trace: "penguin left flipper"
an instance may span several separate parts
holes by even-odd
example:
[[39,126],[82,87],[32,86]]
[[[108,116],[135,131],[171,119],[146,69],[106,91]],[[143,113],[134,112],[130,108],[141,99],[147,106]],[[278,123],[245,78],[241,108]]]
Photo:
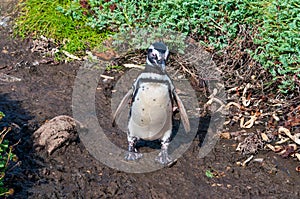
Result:
[[190,125],[187,113],[186,112],[185,108],[181,100],[176,92],[177,91],[173,91],[173,95],[175,98],[175,100],[177,104],[179,109],[182,122],[183,122],[184,128],[187,134],[190,130]]
[[116,120],[121,111],[124,111],[122,110],[126,107],[125,106],[129,104],[132,99],[133,89],[130,89],[123,98],[120,103],[115,112],[113,116],[112,125],[115,126],[116,122]]

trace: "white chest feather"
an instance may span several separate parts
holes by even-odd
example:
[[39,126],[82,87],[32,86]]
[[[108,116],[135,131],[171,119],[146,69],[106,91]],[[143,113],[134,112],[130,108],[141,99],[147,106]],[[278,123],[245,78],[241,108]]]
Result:
[[129,122],[129,130],[131,134],[139,137],[143,139],[158,139],[162,137],[166,130],[170,129],[172,125],[171,117],[172,119],[172,105],[168,85],[160,83],[150,82],[146,83],[141,83],[131,108],[131,116]]

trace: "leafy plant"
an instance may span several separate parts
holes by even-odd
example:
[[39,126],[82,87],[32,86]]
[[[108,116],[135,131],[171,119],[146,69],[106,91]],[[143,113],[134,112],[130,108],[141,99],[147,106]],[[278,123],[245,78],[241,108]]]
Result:
[[[9,189],[5,187],[4,182],[5,173],[11,160],[16,160],[17,156],[12,153],[12,148],[13,147],[9,146],[9,141],[5,139],[4,138],[6,134],[10,131],[10,128],[4,128],[0,133],[0,196],[10,195],[13,194],[13,189]],[[3,111],[2,113],[0,110],[0,121],[4,116]]]
[[127,52],[136,49],[147,49],[153,42],[154,41],[163,41],[168,47],[170,51],[175,51],[183,54],[186,47],[185,38],[186,40],[186,35],[170,30],[166,30],[159,28],[155,28],[147,27],[142,29],[136,28],[122,32],[117,33],[112,37],[114,41],[113,42],[112,44],[115,49],[119,52]]
[[[252,17],[255,11],[249,10],[250,4],[246,1],[235,1],[231,0],[219,1],[211,1],[185,0],[169,1],[155,0],[150,2],[145,0],[138,1],[124,0],[73,0],[74,4],[81,4],[82,10],[78,9],[74,10],[75,15],[86,15],[88,25],[101,31],[108,30],[115,32],[123,32],[127,33],[131,30],[136,30],[145,29],[150,30],[155,28],[161,30],[176,31],[186,35],[193,33],[200,34],[198,35],[205,38],[204,43],[212,46],[218,50],[228,45],[228,41],[235,38],[239,30],[239,25],[243,24],[246,22],[254,21]],[[150,31],[148,35],[152,36]]]
[[[257,49],[251,52],[252,56],[256,60],[273,75],[274,80],[280,79],[279,89],[286,93],[290,90],[292,90],[294,85],[293,74],[299,79],[299,66],[300,52],[299,43],[300,39],[299,14],[300,12],[298,3],[294,0],[290,1],[286,0],[261,1],[233,0],[224,0],[220,1],[210,0],[206,1],[186,0],[168,1],[156,0],[149,2],[144,0],[140,1],[120,0],[75,0],[74,2],[80,3],[84,11],[76,10],[77,14],[85,13],[87,17],[87,23],[88,25],[101,31],[106,30],[110,30],[116,32],[125,32],[125,35],[129,32],[128,29],[133,30],[134,34],[144,29],[150,30],[147,35],[134,37],[139,39],[139,41],[124,39],[124,41],[147,44],[147,39],[151,40],[154,36],[151,33],[151,29],[157,28],[161,30],[171,30],[180,32],[185,35],[191,34],[195,34],[201,39],[201,43],[217,51],[225,48],[234,40],[239,41],[238,37],[243,37],[239,33],[243,27],[255,38],[254,43],[258,45]],[[251,31],[258,29],[258,35]],[[118,37],[117,42],[123,41]]]
[[4,116],[5,118],[5,114],[4,113],[0,111],[0,121]]
[[214,175],[210,170],[206,170],[205,173],[205,175],[209,178],[213,178],[214,176]]
[[294,89],[296,79],[300,79],[300,13],[300,7],[298,1],[294,0],[280,0],[278,1],[262,1],[256,4],[262,8],[259,10],[260,14],[259,23],[262,24],[258,27],[259,32],[253,41],[260,46],[252,53],[253,58],[259,62],[267,69],[268,69],[273,76],[275,80],[280,80],[281,84],[279,88],[282,92],[287,93]]
[[123,69],[124,67],[123,66],[115,65],[110,65],[106,67],[106,70],[111,71],[111,70],[115,70],[119,71]]
[[[21,15],[17,22],[16,32],[24,36],[30,33],[34,36],[40,35],[55,38],[62,48],[72,53],[77,51],[83,50],[88,47],[92,48],[100,44],[103,39],[110,33],[114,36],[115,43],[119,48],[121,43],[126,43],[128,47],[133,48],[137,47],[146,48],[151,41],[163,38],[180,50],[184,49],[182,37],[174,37],[172,31],[184,36],[191,35],[199,40],[201,44],[218,53],[222,53],[222,50],[239,41],[244,36],[240,32],[245,32],[253,38],[256,49],[244,49],[258,62],[274,76],[274,82],[280,82],[278,87],[281,92],[287,93],[292,90],[296,83],[300,81],[300,44],[300,7],[297,0],[264,0],[260,1],[238,0],[178,0],[174,1],[156,0],[150,1],[142,0],[138,1],[126,0],[49,0],[41,2],[37,0],[29,0],[22,3]],[[164,34],[170,32],[171,34]]]

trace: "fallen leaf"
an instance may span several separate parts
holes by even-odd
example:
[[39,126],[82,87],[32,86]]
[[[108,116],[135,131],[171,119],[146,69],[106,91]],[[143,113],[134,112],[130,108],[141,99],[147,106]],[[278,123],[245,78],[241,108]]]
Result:
[[261,138],[262,136],[263,141],[268,142],[270,142],[270,140],[268,136],[264,133],[261,133]]
[[300,154],[298,153],[295,154],[295,155],[300,162]]
[[266,146],[270,149],[275,152],[275,150],[274,146],[270,144],[266,144]]
[[5,49],[4,48],[1,52],[5,54],[8,54],[8,51]]
[[209,178],[213,178],[214,177],[213,173],[209,170],[206,170],[205,175]]
[[221,133],[220,136],[222,139],[230,139],[231,137],[230,133],[228,132],[223,132],[225,133]]

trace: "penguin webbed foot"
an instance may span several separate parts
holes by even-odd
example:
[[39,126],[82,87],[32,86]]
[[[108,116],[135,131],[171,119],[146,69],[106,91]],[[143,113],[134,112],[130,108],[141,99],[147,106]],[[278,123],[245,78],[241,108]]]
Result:
[[132,152],[128,151],[125,155],[125,160],[130,161],[132,161],[140,159],[143,155],[143,154],[136,152]]
[[168,153],[167,149],[162,149],[159,154],[156,158],[155,161],[161,164],[166,165],[167,165],[172,162],[172,160]]
[[138,153],[138,152],[135,146],[138,140],[136,137],[128,137],[129,144],[128,147],[128,151],[125,155],[125,160],[130,161],[132,161],[140,159],[143,155],[142,153]]

